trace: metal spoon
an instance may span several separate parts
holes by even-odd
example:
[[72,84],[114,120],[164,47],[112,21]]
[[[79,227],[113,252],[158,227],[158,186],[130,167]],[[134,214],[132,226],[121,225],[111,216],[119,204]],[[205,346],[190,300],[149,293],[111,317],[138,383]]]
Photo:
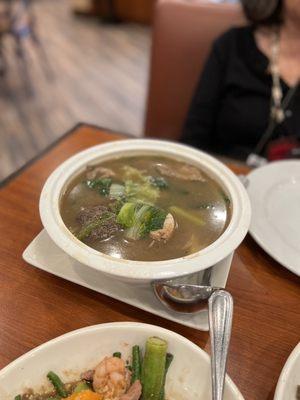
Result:
[[[165,282],[163,286],[166,294],[170,299],[178,303],[183,304],[189,304],[194,303],[200,300],[206,300],[211,293],[211,280],[212,266],[204,271],[200,286],[198,283],[199,278],[199,274],[196,276],[197,284],[193,284],[189,283],[184,284],[181,278],[181,282],[179,283],[172,281]],[[188,279],[189,277],[185,278]]]
[[[215,287],[190,284],[173,283],[173,281],[152,284],[154,291],[161,302],[170,309],[183,313],[187,313],[196,312],[203,308],[208,302],[209,327],[211,340],[211,354],[212,395],[213,400],[223,400],[224,382],[226,371],[226,364],[231,332],[233,309],[233,303],[232,296],[224,290]],[[210,283],[211,279],[211,269],[203,277],[201,282]],[[187,307],[195,307],[192,309]]]
[[[178,293],[182,293],[182,291],[186,294],[191,293],[190,298],[185,297],[184,301],[194,301],[195,297],[193,290],[198,290],[196,297],[196,303],[192,304],[198,307],[195,311],[199,311],[199,306],[206,305],[208,300],[208,304],[209,326],[211,342],[211,365],[212,387],[212,400],[223,400],[224,381],[226,372],[226,364],[231,332],[233,309],[233,303],[232,296],[224,290],[207,286],[171,284],[167,284],[167,288],[170,287]],[[186,312],[186,303],[182,303],[180,298],[174,297],[176,301],[172,300],[168,302],[164,299],[163,303],[173,310],[175,305],[180,306],[175,310],[181,312]],[[157,285],[154,289],[157,290]],[[162,301],[161,297],[158,298]]]
[[213,292],[219,288],[211,286],[211,275],[213,267],[210,267],[204,271],[203,275],[198,273],[181,278],[167,281],[155,282],[153,284],[153,290],[160,301],[168,308],[174,311],[186,314],[191,313],[195,313],[200,311],[207,307],[207,300]]
[[233,310],[233,300],[231,295],[224,290],[216,290],[210,297],[208,302],[209,306],[209,322],[211,342],[211,363],[212,385],[212,400],[223,400],[224,381],[226,372],[226,367],[227,357],[231,333]]

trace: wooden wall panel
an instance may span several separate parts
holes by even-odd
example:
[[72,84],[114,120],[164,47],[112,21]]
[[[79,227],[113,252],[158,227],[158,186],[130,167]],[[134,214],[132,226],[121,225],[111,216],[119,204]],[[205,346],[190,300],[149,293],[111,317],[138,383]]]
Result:
[[73,11],[80,14],[95,15],[108,19],[111,17],[111,13],[114,12],[114,16],[121,21],[142,23],[149,24],[152,22],[152,16],[154,7],[156,0],[72,0]]
[[142,23],[151,23],[154,6],[156,0],[114,0],[117,16],[122,20],[126,21],[130,21]]

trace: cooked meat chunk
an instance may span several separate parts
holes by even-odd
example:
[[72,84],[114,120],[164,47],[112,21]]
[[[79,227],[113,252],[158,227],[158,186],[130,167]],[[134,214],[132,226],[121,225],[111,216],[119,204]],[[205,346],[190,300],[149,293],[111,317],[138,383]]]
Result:
[[120,229],[120,225],[116,222],[115,218],[112,218],[108,220],[103,222],[100,226],[92,230],[89,236],[90,240],[103,240],[107,239],[112,236]]
[[172,169],[172,168],[164,164],[158,164],[156,167],[159,173],[165,176],[176,178],[188,181],[205,181],[205,179],[203,175],[199,169],[191,165],[185,164],[176,169]]
[[87,171],[86,175],[87,179],[91,180],[97,178],[110,178],[115,176],[115,174],[111,169],[103,167],[95,167],[89,166],[88,168],[87,166]]
[[121,395],[120,400],[139,400],[140,397],[142,392],[142,386],[139,380],[136,380],[129,388],[127,392],[125,394]]
[[94,372],[96,371],[92,370],[88,370],[84,372],[80,375],[80,376],[82,380],[91,381],[93,381]]
[[150,232],[150,237],[155,240],[157,241],[161,241],[162,240],[167,241],[171,236],[175,228],[175,222],[173,217],[171,213],[168,213],[165,220],[162,228],[157,230],[153,231]]
[[76,218],[80,225],[85,225],[89,224],[95,220],[96,218],[100,217],[106,213],[108,212],[108,208],[104,206],[100,205],[99,206],[87,207],[82,207],[80,212],[79,213]]
[[94,240],[104,240],[114,235],[121,227],[116,221],[116,217],[107,207],[103,206],[96,206],[92,207],[86,207],[82,208],[77,217],[77,220],[82,227],[80,231],[76,236],[81,240],[89,239]]

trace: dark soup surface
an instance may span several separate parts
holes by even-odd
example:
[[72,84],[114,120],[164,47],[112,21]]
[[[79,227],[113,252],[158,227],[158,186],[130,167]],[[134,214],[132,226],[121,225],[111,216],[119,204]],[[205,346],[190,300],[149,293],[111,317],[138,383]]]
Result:
[[220,236],[228,224],[231,212],[230,199],[218,184],[206,174],[194,166],[169,158],[154,156],[133,156],[135,157],[114,159],[95,166],[88,166],[84,173],[74,179],[67,188],[61,200],[61,214],[64,222],[70,231],[80,240],[89,246],[111,256],[130,260],[153,261],[172,259],[192,254],[208,246]]

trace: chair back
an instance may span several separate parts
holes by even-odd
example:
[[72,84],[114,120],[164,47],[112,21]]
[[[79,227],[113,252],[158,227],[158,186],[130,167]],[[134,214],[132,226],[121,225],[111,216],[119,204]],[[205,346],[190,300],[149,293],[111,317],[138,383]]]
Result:
[[240,6],[236,4],[224,3],[217,4],[206,1],[163,0],[159,0],[155,8],[149,83],[146,115],[145,122],[145,136],[160,137],[176,140],[180,137],[185,118],[191,101],[192,95],[213,41],[222,33],[234,25],[240,25],[246,23]]

